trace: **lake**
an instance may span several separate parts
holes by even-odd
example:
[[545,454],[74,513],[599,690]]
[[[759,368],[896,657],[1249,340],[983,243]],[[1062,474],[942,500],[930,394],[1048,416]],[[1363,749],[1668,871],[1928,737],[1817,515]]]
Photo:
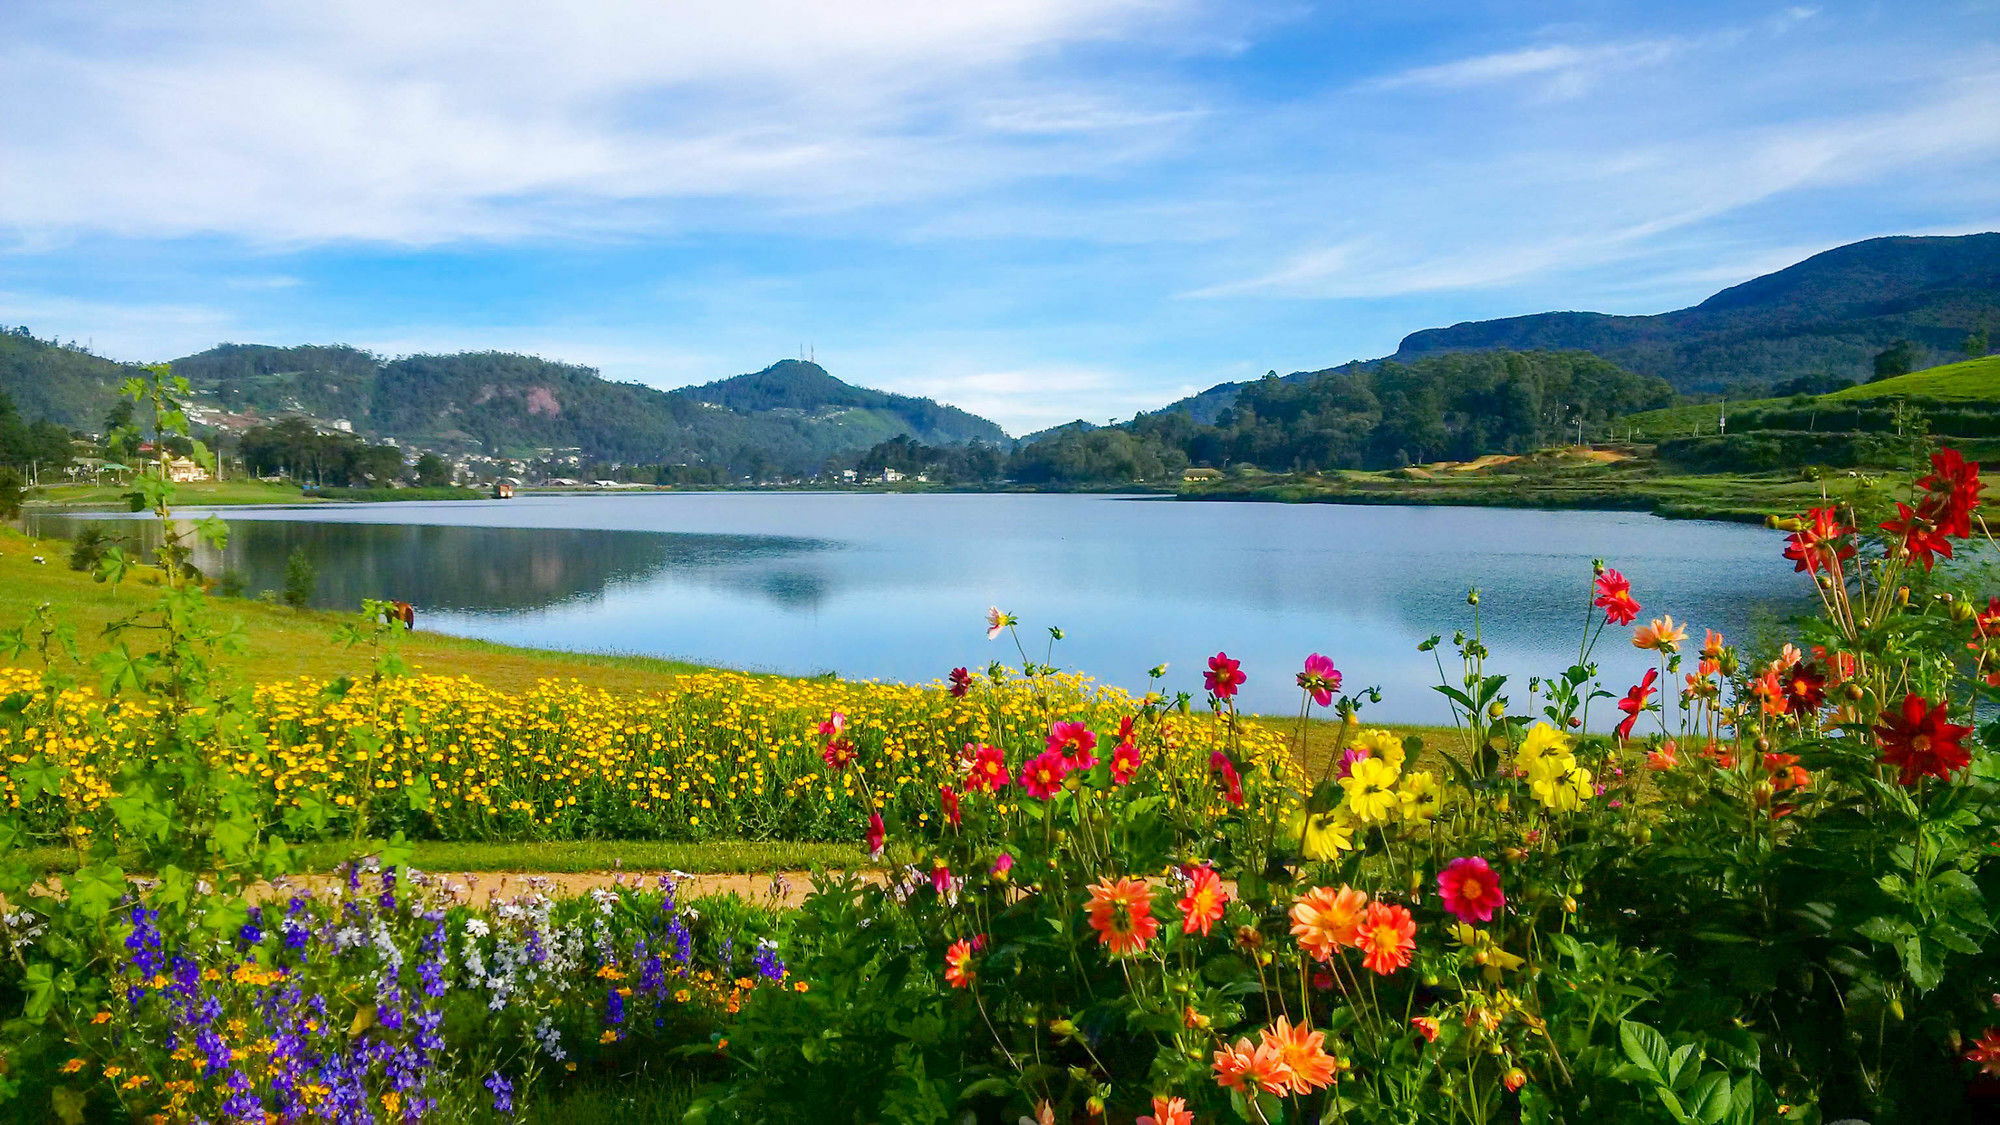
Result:
[[[280,588],[287,554],[302,546],[320,568],[316,604],[339,609],[373,596],[414,602],[420,628],[536,647],[647,654],[756,670],[908,681],[937,680],[954,667],[1021,661],[1011,642],[985,640],[982,615],[993,604],[1019,615],[1031,659],[1042,660],[1051,624],[1065,630],[1052,661],[1117,685],[1143,690],[1149,667],[1168,662],[1167,689],[1199,693],[1205,658],[1222,649],[1244,662],[1246,710],[1294,713],[1299,697],[1292,678],[1308,652],[1326,653],[1346,675],[1348,689],[1379,684],[1384,700],[1366,715],[1393,722],[1446,721],[1435,664],[1417,643],[1442,633],[1447,671],[1457,670],[1450,635],[1471,622],[1465,591],[1477,584],[1492,669],[1516,674],[1515,705],[1525,702],[1525,678],[1558,672],[1575,658],[1595,556],[1626,573],[1648,616],[1665,612],[1694,627],[1717,626],[1737,642],[1806,606],[1808,587],[1779,556],[1783,535],[1759,527],[1610,512],[1203,502],[1095,495],[720,492],[525,496],[507,501],[410,502],[216,510],[233,528],[225,559],[198,559],[211,576],[231,568],[255,591]],[[1649,664],[1614,627],[1598,651],[1607,688],[1621,693]],[[39,531],[62,535],[76,517],[38,515]]]

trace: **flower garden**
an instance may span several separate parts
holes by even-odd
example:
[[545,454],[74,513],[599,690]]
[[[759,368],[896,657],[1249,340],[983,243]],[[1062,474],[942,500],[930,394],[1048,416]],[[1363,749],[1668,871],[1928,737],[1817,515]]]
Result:
[[[367,1121],[565,1119],[564,1091],[614,1086],[687,1121],[1097,1122],[1982,1121],[2000,1076],[2000,965],[1994,935],[2000,605],[1943,564],[1984,539],[1977,467],[1944,450],[1903,500],[1878,513],[1835,501],[1788,521],[1783,559],[1818,596],[1822,612],[1765,651],[1657,615],[1613,566],[1576,576],[1580,634],[1568,669],[1492,668],[1471,591],[1462,630],[1431,641],[1459,737],[1431,746],[1368,722],[1372,696],[1319,653],[1302,661],[1297,728],[1236,714],[1244,671],[1224,653],[1207,658],[1207,705],[1101,689],[1030,658],[1011,615],[991,612],[988,635],[1012,640],[1020,662],[913,687],[700,675],[633,697],[560,682],[508,697],[468,681],[404,676],[393,623],[373,605],[337,639],[357,653],[352,680],[247,685],[226,674],[229,631],[169,535],[157,599],[136,609],[92,669],[77,667],[60,621],[29,622],[5,642],[40,668],[0,674],[5,843],[73,846],[76,870],[39,878],[12,858],[0,872],[0,1103],[23,1120]],[[742,839],[860,841],[878,860],[866,870],[816,872],[797,906],[684,896],[673,877],[633,877],[580,897],[528,891],[479,906],[463,880],[409,869],[409,839]],[[1599,685],[1592,654],[1605,644],[1647,649],[1658,661],[1638,684]],[[293,875],[293,844],[347,839],[356,858],[336,879]],[[172,385],[135,387],[171,427]],[[1309,751],[1305,715],[1329,717],[1338,735]],[[147,479],[143,500],[165,519],[172,486]]]

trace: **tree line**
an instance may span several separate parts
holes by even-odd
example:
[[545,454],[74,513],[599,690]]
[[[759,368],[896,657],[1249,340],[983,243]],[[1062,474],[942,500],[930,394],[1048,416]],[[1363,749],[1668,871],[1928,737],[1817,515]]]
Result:
[[1441,355],[1406,363],[1355,364],[1284,379],[1273,373],[1243,388],[1212,425],[1175,410],[1146,414],[1114,427],[1065,426],[1006,453],[982,446],[930,447],[902,438],[877,444],[851,463],[867,476],[886,468],[951,483],[1011,480],[1026,484],[1063,486],[1162,480],[1195,466],[1300,472],[1392,468],[1439,460],[1469,460],[1486,454],[1526,452],[1549,444],[1598,437],[1612,418],[1671,403],[1672,388],[1660,378],[1637,375],[1586,352],[1482,352]]

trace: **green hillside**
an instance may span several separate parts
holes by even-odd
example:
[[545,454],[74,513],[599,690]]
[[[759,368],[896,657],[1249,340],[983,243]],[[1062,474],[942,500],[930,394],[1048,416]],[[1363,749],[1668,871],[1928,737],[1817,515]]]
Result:
[[0,332],[0,391],[8,395],[23,419],[48,420],[68,428],[99,433],[125,379],[138,372],[136,368],[32,336],[25,327]]
[[[1663,378],[1679,392],[1727,392],[1745,399],[1801,377],[1830,377],[1855,383],[1873,375],[1873,356],[1900,340],[1909,341],[1932,362],[1960,354],[1968,333],[2000,327],[2000,232],[1960,236],[1877,238],[1839,247],[1722,291],[1693,307],[1652,315],[1616,315],[1578,311],[1548,312],[1427,329],[1406,336],[1393,356],[1359,364],[1369,366],[1459,352],[1585,350],[1637,373]],[[1215,423],[1247,383],[1224,383],[1165,407],[1205,423]],[[1313,377],[1310,371],[1283,376],[1294,383]]]
[[1831,401],[1848,401],[1896,397],[1943,402],[1985,402],[2000,408],[2000,354],[1924,369],[1877,382],[1858,385],[1821,397]]

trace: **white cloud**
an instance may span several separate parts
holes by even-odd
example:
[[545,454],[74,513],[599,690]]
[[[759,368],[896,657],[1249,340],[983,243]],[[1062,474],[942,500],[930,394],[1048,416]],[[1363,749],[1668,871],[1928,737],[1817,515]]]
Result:
[[1673,39],[1599,44],[1547,44],[1494,53],[1410,69],[1365,83],[1363,87],[1384,90],[1411,88],[1455,90],[1533,79],[1539,80],[1543,94],[1560,98],[1580,96],[1609,74],[1662,63],[1683,49],[1684,44]]
[[240,0],[232,3],[152,8],[45,3],[20,7],[0,43],[0,162],[0,228],[22,241],[84,231],[157,238],[212,232],[278,243],[355,239],[421,244],[467,239],[672,229],[678,204],[741,198],[809,211],[917,198],[1043,173],[1048,166],[1099,166],[1148,147],[1152,135],[1200,110],[1176,92],[1160,104],[1106,76],[1093,80],[1045,74],[1047,59],[1080,45],[1177,34],[1189,17],[1180,5],[1121,0],[970,0],[966,2],[750,0],[704,5],[605,0],[557,5],[515,2],[297,4]]
[[[1399,200],[1413,215],[1409,225],[1377,219],[1378,231],[1347,233],[1292,251],[1276,264],[1242,277],[1192,288],[1187,297],[1369,298],[1508,286],[1537,275],[1588,270],[1657,253],[1668,239],[1715,220],[1796,193],[1880,182],[1923,168],[2000,158],[2000,66],[1989,60],[1984,68],[1962,68],[1921,88],[1893,109],[1663,137],[1637,144],[1624,139],[1594,152],[1581,137],[1588,156],[1543,147],[1461,156],[1402,173],[1417,185]],[[1450,200],[1477,202],[1449,214]],[[1486,222],[1494,214],[1508,216],[1506,224]]]

